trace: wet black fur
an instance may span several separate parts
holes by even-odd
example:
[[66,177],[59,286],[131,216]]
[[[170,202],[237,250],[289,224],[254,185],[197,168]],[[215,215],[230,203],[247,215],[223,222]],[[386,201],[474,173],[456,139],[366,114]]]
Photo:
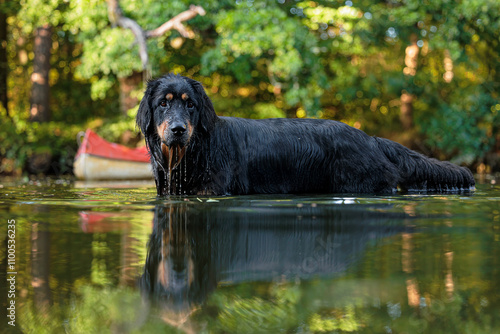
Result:
[[[472,173],[466,168],[427,157],[390,140],[370,136],[359,130],[337,121],[317,119],[270,119],[256,120],[228,117],[218,117],[200,82],[188,78],[170,74],[149,82],[137,115],[137,123],[144,134],[149,151],[159,196],[171,194],[206,194],[227,195],[277,193],[393,193],[399,188],[403,191],[452,192],[470,191],[474,189],[475,182]],[[168,110],[169,115],[190,123],[194,126],[193,134],[186,145],[186,154],[180,165],[173,170],[171,185],[167,180],[168,163],[162,154],[160,139],[156,130],[158,119],[166,118],[159,107],[160,100],[169,92],[181,94],[188,90],[194,104],[194,109],[188,112],[180,104]]]

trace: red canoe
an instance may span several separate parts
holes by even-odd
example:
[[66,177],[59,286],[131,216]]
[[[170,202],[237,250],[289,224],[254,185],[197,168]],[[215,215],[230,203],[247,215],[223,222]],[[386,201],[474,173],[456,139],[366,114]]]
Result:
[[90,180],[105,180],[128,179],[147,179],[152,178],[152,173],[149,161],[149,156],[146,147],[133,149],[115,143],[111,143],[105,140],[88,128],[84,135],[74,161],[74,173],[79,179]]

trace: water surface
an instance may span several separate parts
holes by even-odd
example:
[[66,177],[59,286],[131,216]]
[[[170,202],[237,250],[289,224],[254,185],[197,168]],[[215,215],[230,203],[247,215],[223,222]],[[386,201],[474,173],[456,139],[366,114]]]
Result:
[[[3,239],[0,254],[2,276],[15,276],[15,297],[7,299],[9,284],[1,286],[1,328],[28,333],[322,333],[338,332],[381,333],[500,333],[500,187],[489,182],[479,185],[474,195],[428,195],[422,194],[383,196],[358,195],[197,197],[173,197],[157,201],[151,182],[136,184],[84,184],[63,180],[4,182],[0,185],[0,235]],[[15,220],[15,264],[8,267],[8,220]],[[8,325],[7,308],[9,300],[15,300],[15,327]]]

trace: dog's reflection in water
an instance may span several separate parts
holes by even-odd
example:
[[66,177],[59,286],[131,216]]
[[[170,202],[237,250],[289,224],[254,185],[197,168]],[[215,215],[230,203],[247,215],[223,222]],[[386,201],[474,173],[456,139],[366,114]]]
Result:
[[315,277],[330,277],[343,272],[363,255],[367,245],[406,229],[400,223],[405,214],[387,212],[387,204],[382,209],[372,205],[296,205],[273,207],[263,206],[250,200],[236,205],[229,200],[218,203],[176,203],[156,206],[153,231],[150,237],[144,272],[141,278],[141,288],[158,307],[163,319],[170,324],[185,329],[185,322],[196,308],[203,303],[216,288],[218,283],[233,284],[257,281],[261,282],[286,281],[294,282]]
[[[210,266],[206,263],[208,257],[193,251],[193,239],[188,231],[186,206],[157,206],[155,210],[153,231],[148,244],[148,253],[143,274],[140,281],[141,289],[148,294],[150,298],[161,310],[161,316],[166,322],[177,327],[182,327],[189,316],[215,287],[215,283],[207,271]],[[201,238],[197,238],[196,242],[200,243]]]

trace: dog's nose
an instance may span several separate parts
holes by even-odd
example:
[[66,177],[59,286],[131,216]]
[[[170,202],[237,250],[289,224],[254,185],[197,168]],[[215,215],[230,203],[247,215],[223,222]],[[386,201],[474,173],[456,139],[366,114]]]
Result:
[[171,127],[171,130],[173,134],[179,136],[183,135],[186,130],[186,125],[185,125],[182,123],[178,122],[174,122]]

